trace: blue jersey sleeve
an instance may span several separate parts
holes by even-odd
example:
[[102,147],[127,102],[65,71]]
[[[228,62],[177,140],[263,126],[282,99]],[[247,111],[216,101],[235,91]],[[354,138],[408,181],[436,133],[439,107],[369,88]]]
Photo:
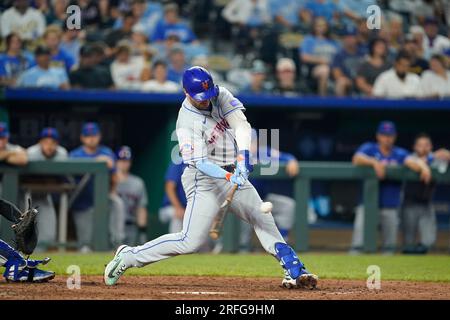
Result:
[[399,164],[404,164],[404,163],[406,159],[409,155],[408,151],[402,148],[396,148],[396,150],[395,154],[397,161],[398,159]]
[[82,148],[78,148],[73,150],[69,153],[69,157],[72,158],[78,158],[83,157],[83,155]]
[[313,37],[309,35],[305,37],[299,48],[300,53],[302,54],[306,54],[310,55],[314,54],[315,41]]
[[175,182],[179,181],[181,175],[183,171],[179,169],[183,168],[183,165],[179,165],[172,163],[171,163],[167,169],[165,176],[165,180],[166,182],[171,181]]
[[196,40],[197,40],[196,36],[193,31],[190,27],[185,25],[184,28],[186,29],[186,33],[188,34],[186,41],[186,42],[190,43],[188,42],[192,42]]
[[154,41],[160,41],[164,40],[165,28],[164,24],[162,21],[157,24],[157,25],[154,32],[153,33],[150,40],[153,42]]
[[356,154],[363,154],[367,156],[372,157],[376,154],[375,153],[376,148],[374,148],[374,144],[369,142],[367,143],[365,143],[359,147],[355,153]]
[[279,161],[282,162],[288,162],[292,160],[296,160],[295,156],[289,153],[283,152],[280,151],[279,156]]

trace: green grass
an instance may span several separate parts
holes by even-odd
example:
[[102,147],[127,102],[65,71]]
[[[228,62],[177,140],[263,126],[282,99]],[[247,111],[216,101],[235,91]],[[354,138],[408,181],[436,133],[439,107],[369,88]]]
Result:
[[[378,265],[381,269],[381,279],[386,280],[442,281],[450,282],[450,255],[408,256],[397,255],[393,256],[369,255],[352,256],[335,254],[312,253],[299,255],[309,270],[317,274],[323,279],[367,279],[366,269],[370,265]],[[126,272],[130,275],[192,275],[233,276],[260,277],[280,277],[282,273],[277,261],[269,255],[258,254],[252,255],[231,255],[223,254],[219,255],[197,254],[176,257],[141,268],[134,268]],[[50,254],[52,261],[48,267],[61,275],[66,274],[68,265],[79,265],[83,275],[102,275],[106,263],[112,258],[111,254],[96,253],[84,255],[68,253],[66,254]]]

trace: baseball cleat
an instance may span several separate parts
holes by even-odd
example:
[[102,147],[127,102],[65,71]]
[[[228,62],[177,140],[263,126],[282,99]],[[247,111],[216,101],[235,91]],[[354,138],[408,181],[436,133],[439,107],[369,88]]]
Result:
[[304,288],[307,289],[315,289],[317,286],[318,280],[318,276],[310,273],[305,270],[307,269],[304,269],[305,272],[300,275],[297,279],[293,279],[285,269],[284,273],[285,271],[285,276],[283,280],[282,281],[282,286],[288,289]]
[[29,282],[38,283],[47,282],[55,278],[55,273],[51,271],[46,271],[35,268],[24,267],[21,271],[16,274],[12,272],[5,276],[5,279],[9,282]]
[[122,257],[122,250],[129,246],[125,245],[120,245],[116,251],[114,258],[106,265],[104,273],[104,282],[107,286],[111,286],[116,284],[119,279],[128,268],[129,268],[124,261]]

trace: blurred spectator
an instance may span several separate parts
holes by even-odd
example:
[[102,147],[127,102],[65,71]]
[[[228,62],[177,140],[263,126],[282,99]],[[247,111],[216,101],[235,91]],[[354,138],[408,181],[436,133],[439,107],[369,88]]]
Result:
[[339,6],[339,10],[344,17],[343,21],[346,26],[354,25],[358,24],[360,20],[366,20],[368,7],[377,4],[377,0],[340,0],[337,5]]
[[301,29],[305,30],[312,22],[312,14],[308,11],[304,10],[304,6],[307,0],[287,0],[283,1],[273,0],[269,0],[269,9],[272,15],[275,22],[284,29],[291,30]]
[[162,223],[166,223],[170,222],[169,227],[169,233],[181,232],[183,224],[183,219],[187,202],[181,179],[183,172],[187,165],[183,163],[180,158],[180,163],[175,163],[171,161],[165,175],[165,193],[159,213],[159,219]]
[[84,45],[80,50],[80,61],[79,65],[77,69],[71,71],[69,76],[71,84],[73,88],[100,89],[110,89],[114,88],[114,83],[112,79],[111,75],[108,69],[96,63],[95,53],[93,49],[92,45]]
[[409,72],[411,64],[409,55],[404,52],[400,52],[395,59],[394,67],[380,74],[377,78],[374,85],[373,92],[374,96],[389,98],[408,98],[417,97],[421,96],[420,79],[418,75]]
[[140,25],[135,25],[132,30],[132,32],[129,45],[130,45],[131,53],[134,56],[143,56],[148,62],[153,58],[157,51],[148,43],[148,38],[145,33],[143,29]]
[[[148,201],[147,196],[147,192],[144,181],[139,177],[129,172],[132,164],[132,153],[130,148],[126,146],[122,146],[117,153],[117,171],[118,179],[117,192],[124,202],[126,211],[125,230],[126,239],[125,242],[129,245],[135,245],[138,243],[146,243],[146,233],[148,215],[147,208]],[[143,238],[139,235],[143,235]]]
[[407,23],[411,23],[411,17],[413,16],[414,12],[422,0],[389,0],[388,3],[388,7],[391,11],[395,12],[401,16],[405,21]]
[[380,37],[384,37],[388,44],[388,46],[395,54],[399,52],[404,41],[404,33],[403,29],[404,23],[402,16],[395,14],[390,14],[388,20],[384,24],[381,30]]
[[[405,184],[401,214],[403,230],[404,246],[403,253],[426,253],[436,240],[437,229],[435,212],[432,203],[433,196],[436,186],[435,182],[423,183],[425,182],[410,182]],[[430,167],[436,165],[436,160],[449,161],[447,157],[439,159],[435,157],[442,154],[442,150],[435,155],[432,150],[433,148],[431,138],[426,134],[420,134],[415,138],[414,147],[414,151],[412,155],[413,159],[420,159],[424,164],[424,170],[430,171]],[[416,236],[418,232],[420,242],[416,243]]]
[[51,59],[51,52],[47,47],[39,46],[35,51],[35,58],[37,65],[23,72],[19,77],[16,84],[19,87],[32,87],[41,88],[62,89],[66,89],[70,88],[69,81],[66,71],[63,67],[50,67]]
[[450,48],[450,39],[446,36],[438,34],[438,30],[439,32],[437,21],[433,18],[428,18],[425,23],[425,35],[423,45],[424,51],[429,53],[430,56],[424,58],[429,58],[433,54],[443,54],[446,49]]
[[[90,247],[93,233],[93,219],[94,191],[93,180],[89,179],[85,186],[75,200],[72,206],[74,220],[77,234],[78,246],[81,252],[86,252],[91,251]],[[110,170],[113,170],[115,165],[115,156],[112,150],[109,148],[100,144],[101,138],[101,133],[98,124],[93,122],[88,122],[83,125],[81,132],[80,138],[82,145],[70,152],[69,157],[75,159],[84,158],[91,159],[105,163]]]
[[1,16],[0,29],[3,38],[13,32],[18,33],[22,40],[27,41],[37,40],[44,32],[46,25],[45,19],[42,13],[37,9],[30,7],[30,0],[14,0],[13,6],[5,11]]
[[295,64],[293,60],[288,58],[282,58],[278,60],[276,67],[276,73],[277,83],[274,89],[274,93],[283,95],[288,96],[296,96],[300,94],[300,89],[297,81],[296,80],[296,68]]
[[129,38],[131,37],[133,28],[136,22],[136,17],[131,13],[133,12],[126,12],[123,16],[123,22],[122,26],[118,29],[114,29],[107,34],[105,39],[105,43],[111,48],[112,48],[116,47],[118,42],[124,39]]
[[423,27],[416,25],[409,27],[409,32],[412,36],[413,39],[416,44],[416,49],[417,47],[416,54],[417,56],[425,59],[428,60],[430,56],[428,48],[427,48],[426,52],[423,44],[425,40],[425,32],[423,28]]
[[[379,180],[381,180],[379,194],[379,209],[382,239],[382,248],[385,253],[392,253],[396,250],[398,228],[399,224],[399,209],[401,194],[401,182],[397,182],[386,180],[386,167],[392,165],[405,165],[410,169],[421,173],[422,180],[428,183],[431,178],[430,172],[423,163],[409,157],[407,151],[394,145],[397,135],[395,124],[389,121],[384,121],[379,124],[376,135],[376,142],[367,142],[361,145],[355,153],[352,160],[353,164],[359,166],[368,166],[373,168]],[[364,208],[360,205],[356,211],[352,243],[352,252],[358,252],[362,249],[364,236]]]
[[10,132],[9,131],[8,124],[4,122],[0,122],[0,161],[8,164],[15,165],[19,166],[26,165],[28,161],[28,158],[26,152],[23,148],[18,145],[11,144],[9,141]]
[[185,70],[189,67],[186,61],[184,50],[181,46],[173,46],[169,53],[168,76],[168,80],[172,81],[179,84],[181,83],[182,76]]
[[260,60],[255,60],[252,67],[251,72],[251,82],[244,88],[239,93],[246,94],[266,94],[270,93],[270,89],[266,81],[267,75],[266,76],[267,71],[264,63]]
[[[32,196],[34,205],[39,207],[39,214],[37,219],[39,234],[37,249],[43,251],[48,250],[49,246],[54,244],[56,240],[57,224],[56,213],[52,197],[50,193],[48,194],[33,194]],[[27,149],[27,153],[29,161],[65,161],[68,157],[68,153],[66,149],[58,144],[60,139],[57,129],[48,126],[41,131],[39,141],[37,144],[31,146]]]
[[65,52],[73,62],[73,66],[71,67],[78,65],[79,61],[79,55],[80,49],[82,45],[81,37],[82,33],[77,29],[68,29],[66,27],[61,39],[60,46],[61,51]]
[[87,31],[95,31],[95,29],[99,27],[102,21],[101,13],[98,1],[94,0],[72,0],[71,3],[79,6],[81,10],[81,22],[83,29],[87,27]]
[[185,22],[180,21],[178,5],[174,3],[169,3],[164,8],[164,18],[160,20],[156,27],[155,31],[151,39],[153,41],[164,41],[169,35],[176,34],[179,38],[181,42],[186,43],[190,43],[198,40],[195,35],[189,26]]
[[263,27],[267,26],[271,21],[271,18],[268,5],[268,0],[233,0],[225,6],[222,12],[223,17],[237,28],[237,32],[233,41],[236,45],[238,52],[242,53],[246,53],[255,46],[255,41],[260,38]]
[[334,1],[330,0],[307,0],[306,5],[305,3],[304,9],[310,12],[313,18],[321,17],[325,19],[330,25],[334,25],[338,24],[338,21],[340,17],[340,9],[338,5]]
[[67,15],[66,11],[70,3],[70,0],[45,0],[41,3],[44,5],[39,8],[44,15],[48,26],[49,25],[53,24],[64,28],[66,24]]
[[354,86],[353,82],[357,74],[357,69],[361,62],[364,56],[365,50],[358,45],[355,29],[350,27],[345,30],[343,36],[343,47],[334,57],[332,65],[332,73],[336,83],[335,88],[335,92],[337,96],[345,96],[353,90]]
[[128,45],[119,45],[116,53],[114,62],[111,65],[111,74],[116,88],[121,89],[137,90],[141,88],[142,82],[144,78],[145,69],[149,69],[143,57],[141,56],[131,56],[130,49]]
[[314,25],[313,34],[305,37],[299,49],[302,62],[310,66],[311,68],[311,73],[314,79],[318,80],[318,93],[323,96],[327,95],[328,81],[330,74],[330,63],[339,49],[339,47],[337,43],[329,38],[329,33],[327,21],[324,18],[320,17],[314,20]]
[[169,35],[163,42],[153,43],[151,44],[157,53],[155,58],[158,60],[168,60],[170,53],[173,48],[177,48],[181,49],[182,48],[182,44],[180,42],[178,35],[174,34],[173,35]]
[[450,71],[446,67],[445,60],[443,56],[438,55],[434,55],[430,60],[430,70],[425,71],[422,76],[421,85],[422,93],[424,97],[435,98],[440,97],[438,98],[450,97]]
[[428,61],[420,57],[419,54],[420,54],[418,45],[417,44],[412,35],[407,35],[405,39],[405,42],[403,46],[403,50],[409,55],[411,60],[411,64],[409,72],[416,74],[420,76],[423,72],[429,68],[429,66]]
[[360,65],[357,70],[356,83],[357,88],[364,94],[368,96],[373,96],[373,86],[377,77],[382,73],[390,68],[390,64],[387,60],[387,46],[385,41],[379,38],[371,41],[369,45],[369,55]]
[[0,86],[14,86],[19,75],[23,72],[31,67],[34,63],[33,57],[22,50],[22,41],[17,33],[10,33],[6,38],[6,49],[5,53],[0,53]]
[[62,35],[62,31],[58,26],[50,25],[45,31],[43,36],[44,44],[51,52],[51,67],[60,67],[65,68],[68,73],[74,64],[73,58],[62,49],[60,47]]
[[152,68],[153,78],[152,80],[149,80],[143,83],[141,90],[149,92],[172,93],[181,92],[181,88],[178,83],[171,81],[167,80],[167,65],[164,61],[160,60],[154,63]]
[[[143,30],[148,38],[151,38],[155,30],[157,23],[161,20],[163,15],[163,11],[161,3],[155,1],[137,0],[132,0],[130,6],[128,6],[123,3],[127,1],[122,1],[122,5],[119,10],[126,11],[131,11],[136,19],[136,25]],[[123,23],[123,19],[121,16],[116,22],[114,26],[115,29],[121,27]]]

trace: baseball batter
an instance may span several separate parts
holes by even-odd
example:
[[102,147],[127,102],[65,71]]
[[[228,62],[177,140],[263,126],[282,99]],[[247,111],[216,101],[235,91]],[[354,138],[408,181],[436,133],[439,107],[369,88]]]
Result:
[[234,185],[238,185],[239,189],[235,194],[230,206],[231,211],[243,220],[252,225],[262,245],[267,252],[277,258],[284,270],[285,276],[281,284],[286,287],[303,287],[314,288],[317,284],[317,276],[308,272],[291,247],[287,245],[277,228],[271,213],[265,214],[260,211],[261,199],[254,187],[247,179],[252,169],[250,159],[251,127],[244,114],[245,109],[242,103],[237,99],[224,87],[215,86],[209,72],[202,67],[191,67],[183,73],[183,87],[186,96],[179,111],[176,127],[179,146],[183,161],[187,166],[181,179],[187,199],[182,232],[167,234],[140,246],[132,247],[123,245],[118,248],[112,261],[107,264],[104,274],[105,285],[114,285],[129,267],[140,267],[181,254],[195,253],[208,237],[208,232],[221,204]]

